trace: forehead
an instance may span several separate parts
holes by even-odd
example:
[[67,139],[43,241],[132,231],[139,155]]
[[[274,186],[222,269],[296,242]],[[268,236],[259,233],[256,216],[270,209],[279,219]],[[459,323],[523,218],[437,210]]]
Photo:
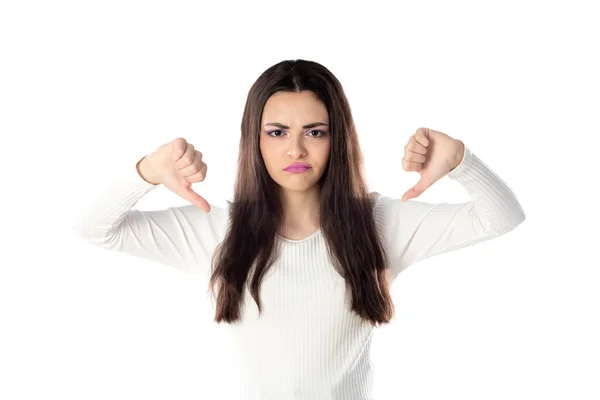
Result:
[[[299,92],[276,92],[268,99],[264,107],[262,119],[263,123],[268,122],[286,122],[293,123],[293,121],[299,121],[299,123],[314,122],[313,119],[328,123],[328,113],[326,108],[322,101],[312,92],[308,91],[303,91]],[[281,119],[286,119],[286,121],[281,121]]]

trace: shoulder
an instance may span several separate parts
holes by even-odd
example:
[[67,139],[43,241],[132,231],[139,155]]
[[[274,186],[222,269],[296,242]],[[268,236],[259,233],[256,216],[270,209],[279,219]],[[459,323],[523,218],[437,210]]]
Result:
[[369,193],[369,197],[373,205],[376,206],[380,203],[380,200],[385,196],[383,196],[378,192],[374,192],[376,191]]

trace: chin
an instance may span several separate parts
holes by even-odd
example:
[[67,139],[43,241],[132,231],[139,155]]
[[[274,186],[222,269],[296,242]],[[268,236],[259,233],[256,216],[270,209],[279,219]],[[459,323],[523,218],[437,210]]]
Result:
[[298,191],[296,192],[306,191],[313,188],[314,187],[316,183],[308,184],[309,183],[297,184],[290,184],[289,182],[285,183],[278,182],[279,186],[283,189],[290,191]]
[[275,180],[276,183],[282,188],[286,190],[293,191],[305,191],[313,188],[318,183],[318,179],[299,179],[297,180],[292,177],[286,177],[284,178]]

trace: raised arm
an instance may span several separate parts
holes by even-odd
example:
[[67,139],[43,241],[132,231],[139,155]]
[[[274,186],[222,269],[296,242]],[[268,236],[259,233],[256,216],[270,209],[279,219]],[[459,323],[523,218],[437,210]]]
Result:
[[158,186],[144,179],[133,162],[131,168],[110,183],[101,194],[74,222],[73,229],[80,237],[93,244],[109,250],[120,252],[174,267],[190,273],[208,274],[213,251],[223,238],[228,220],[228,207],[218,207],[210,204],[210,211],[206,212],[193,204],[153,211],[140,211],[133,208],[140,199]]
[[453,168],[445,176],[459,183],[470,195],[471,201],[457,204],[441,203],[435,204],[414,200],[407,201],[378,195],[375,205],[375,216],[377,223],[383,234],[389,254],[393,278],[410,265],[430,257],[485,241],[509,232],[525,220],[525,214],[521,205],[508,185],[477,157],[468,147],[464,146],[459,164]]

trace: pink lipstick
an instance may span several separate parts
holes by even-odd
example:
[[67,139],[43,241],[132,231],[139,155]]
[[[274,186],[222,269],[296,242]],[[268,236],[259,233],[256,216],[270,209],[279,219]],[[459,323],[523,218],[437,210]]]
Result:
[[293,163],[289,165],[283,170],[290,172],[300,173],[305,171],[311,168],[308,164],[302,163]]

